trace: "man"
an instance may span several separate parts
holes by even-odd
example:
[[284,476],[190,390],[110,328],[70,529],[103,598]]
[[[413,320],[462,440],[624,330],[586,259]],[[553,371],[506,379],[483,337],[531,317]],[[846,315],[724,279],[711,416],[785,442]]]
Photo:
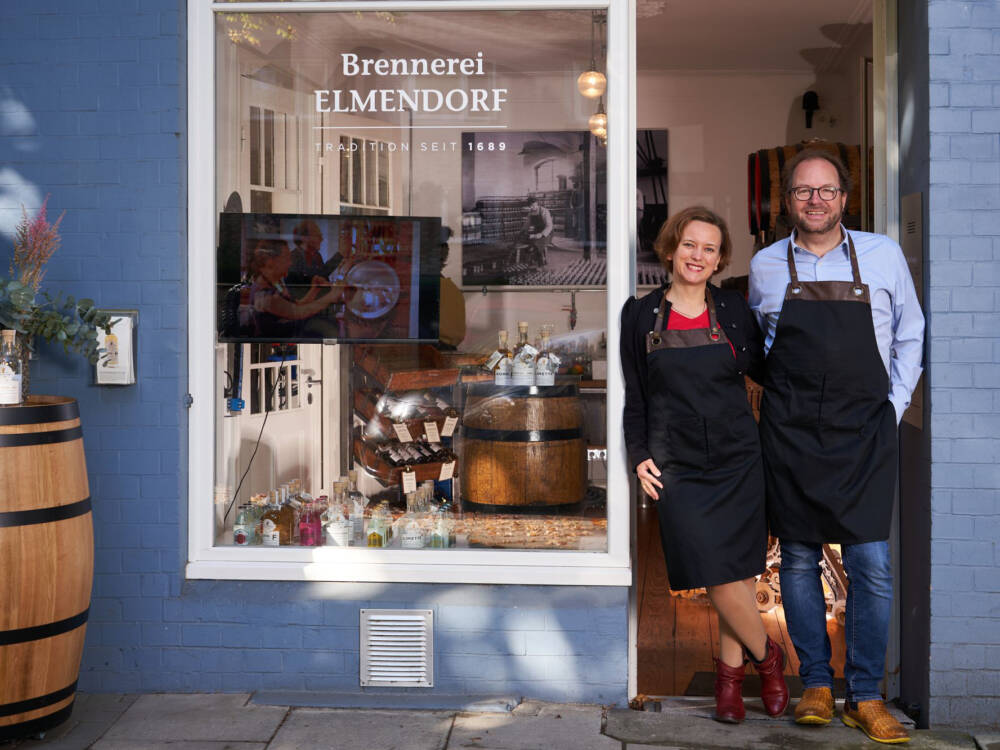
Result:
[[316,221],[305,219],[298,223],[293,230],[294,249],[291,254],[291,266],[286,280],[292,285],[309,285],[315,276],[328,281],[330,276],[344,260],[343,256],[337,251],[328,260],[324,261],[321,252],[324,237]]
[[765,334],[766,367],[760,427],[770,528],[782,545],[781,585],[787,625],[799,658],[804,694],[795,711],[797,723],[824,725],[833,717],[831,652],[819,566],[823,543],[839,543],[849,583],[845,626],[847,695],[842,720],[881,743],[907,742],[910,736],[886,710],[878,687],[884,672],[893,589],[888,542],[897,467],[897,427],[920,375],[924,320],[900,246],[885,236],[846,230],[841,223],[849,187],[849,175],[838,158],[820,150],[805,150],[785,164],[782,189],[793,228],[792,236],[761,250],[751,261],[750,302]]
[[539,203],[538,198],[531,198],[525,222],[525,231],[529,243],[532,247],[541,265],[545,265],[547,261],[547,249],[549,238],[553,231],[553,219],[550,211]]

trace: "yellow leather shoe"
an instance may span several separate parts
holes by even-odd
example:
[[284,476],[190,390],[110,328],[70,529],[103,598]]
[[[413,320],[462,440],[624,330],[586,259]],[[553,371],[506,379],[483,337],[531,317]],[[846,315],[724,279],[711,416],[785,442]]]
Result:
[[812,725],[828,725],[832,719],[834,711],[834,701],[830,687],[817,687],[815,688],[806,688],[795,709],[795,722],[799,724]]
[[871,739],[881,743],[890,744],[904,743],[911,740],[905,728],[889,713],[882,700],[859,701],[857,707],[852,709],[846,703],[841,719],[847,726],[860,729]]

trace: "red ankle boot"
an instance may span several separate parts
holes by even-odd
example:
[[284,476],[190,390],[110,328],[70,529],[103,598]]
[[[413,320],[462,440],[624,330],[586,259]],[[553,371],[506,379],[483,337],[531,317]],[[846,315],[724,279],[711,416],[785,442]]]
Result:
[[742,697],[742,687],[745,671],[744,665],[737,667],[732,667],[726,664],[719,659],[714,659],[716,666],[715,693],[716,703],[715,719],[720,722],[737,724],[743,721],[745,714],[745,710]]
[[761,678],[761,695],[765,710],[772,717],[781,716],[785,711],[789,702],[789,693],[783,673],[785,660],[783,650],[774,640],[768,637],[766,647],[766,657],[760,662],[751,662]]

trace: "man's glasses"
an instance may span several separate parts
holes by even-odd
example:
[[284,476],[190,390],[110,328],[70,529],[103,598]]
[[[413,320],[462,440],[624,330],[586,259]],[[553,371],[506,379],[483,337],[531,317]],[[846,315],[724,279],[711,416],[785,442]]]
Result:
[[796,200],[804,202],[810,200],[814,192],[818,192],[820,198],[825,201],[832,201],[843,191],[840,187],[826,186],[817,188],[801,186],[793,188],[788,191]]

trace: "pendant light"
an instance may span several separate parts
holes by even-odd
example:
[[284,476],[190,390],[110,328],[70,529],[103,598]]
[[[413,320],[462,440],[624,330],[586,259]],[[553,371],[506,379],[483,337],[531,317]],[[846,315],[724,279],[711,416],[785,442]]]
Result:
[[607,136],[607,131],[608,119],[604,108],[603,97],[601,97],[597,112],[589,118],[588,125],[591,133],[600,140],[605,141]]
[[591,55],[590,68],[581,74],[576,81],[580,94],[589,99],[596,99],[602,96],[606,90],[607,80],[605,75],[597,67],[595,37],[596,29],[603,24],[603,13],[595,10],[592,14],[591,37]]

